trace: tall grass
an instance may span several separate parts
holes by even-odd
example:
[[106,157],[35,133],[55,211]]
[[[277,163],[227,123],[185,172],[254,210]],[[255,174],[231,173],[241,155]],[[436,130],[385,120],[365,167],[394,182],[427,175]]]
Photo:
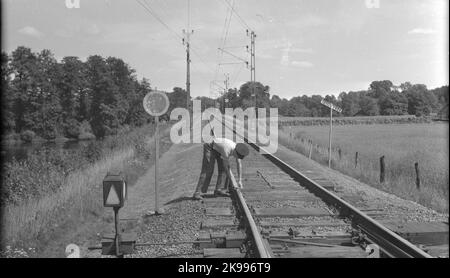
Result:
[[[364,126],[347,126],[335,127],[333,136],[332,159],[332,168],[373,186],[401,197],[415,201],[426,206],[442,212],[448,212],[449,190],[448,131],[448,124],[414,124],[412,125],[386,125]],[[328,165],[328,133],[329,127],[293,127],[289,128],[283,127],[279,134],[279,143],[308,157],[312,141],[312,159],[324,165]],[[386,166],[386,179],[385,183],[380,183],[380,164],[379,160],[381,156],[385,156]],[[416,189],[416,175],[414,166],[415,162],[419,162],[421,185],[420,189]],[[355,152],[359,153],[358,164],[355,168]],[[339,157],[338,149],[341,149],[341,157]]]
[[[102,207],[101,190],[102,181],[108,171],[117,170],[126,172],[130,169],[137,168],[135,164],[148,160],[154,151],[153,126],[147,126],[109,138],[102,142],[96,142],[97,146],[88,146],[87,151],[90,156],[83,157],[83,166],[63,172],[59,175],[55,174],[49,175],[41,172],[56,171],[47,167],[27,169],[36,172],[24,180],[36,186],[47,187],[39,182],[48,181],[52,183],[59,183],[55,190],[49,190],[18,201],[16,200],[3,204],[2,237],[2,246],[8,245],[17,246],[29,246],[31,242],[35,241],[41,237],[45,237],[51,234],[53,226],[59,225],[68,219],[75,218],[74,213],[82,219],[83,214],[97,214]],[[33,163],[25,163],[21,173],[25,173],[26,166],[37,166]],[[64,160],[70,160],[74,156],[65,156]],[[33,186],[30,184],[20,186],[24,188]],[[167,136],[168,129],[160,135]],[[15,183],[25,181],[20,179],[15,179]],[[160,129],[164,129],[168,126],[163,125]]]
[[3,234],[5,241],[13,245],[17,243],[17,240],[24,241],[36,238],[40,232],[46,229],[48,225],[55,217],[59,209],[65,205],[71,205],[72,209],[76,209],[80,211],[92,209],[99,200],[90,198],[95,195],[88,194],[101,184],[102,179],[110,169],[121,169],[123,162],[132,157],[134,153],[131,148],[107,156],[84,170],[72,173],[64,180],[60,190],[58,192],[44,196],[38,199],[32,199],[27,201],[20,205],[6,206],[4,212],[3,229]]

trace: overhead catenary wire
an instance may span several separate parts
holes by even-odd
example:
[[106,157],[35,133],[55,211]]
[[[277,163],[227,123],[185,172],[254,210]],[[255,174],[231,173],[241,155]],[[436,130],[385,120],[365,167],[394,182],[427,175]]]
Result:
[[[230,12],[230,16],[229,17],[227,26],[224,38],[223,39],[222,48],[224,48],[226,43],[229,31],[232,18],[232,12]],[[234,0],[233,1],[233,5],[232,3],[231,9],[233,9],[234,5]]]
[[[232,17],[234,12],[244,26],[248,28],[249,27],[242,18],[237,12],[234,7],[235,2],[224,0],[228,7],[227,16],[224,25],[223,35],[220,41],[223,50],[225,49]],[[161,24],[178,40],[183,39],[183,36],[170,27],[158,14],[154,8],[145,0],[136,0],[137,3],[144,8],[144,10],[148,13]],[[205,67],[213,72],[215,71],[213,67],[207,63],[199,52],[201,52],[194,44],[190,43],[191,51]],[[190,10],[188,7],[188,26],[190,26]],[[216,77],[220,68],[220,61],[218,61],[216,72]],[[167,14],[164,9],[159,5],[158,5],[166,16],[167,18]],[[244,59],[240,58],[238,59],[244,62]],[[239,71],[238,76],[242,68],[240,66]],[[190,7],[190,0],[187,5]],[[197,69],[197,67],[193,65],[194,69]],[[223,51],[221,51],[222,55],[223,57]],[[165,4],[163,0],[164,6]]]
[[[182,40],[183,38],[180,34],[175,31],[165,22],[161,18],[156,12],[150,5],[148,2],[144,2],[141,0],[134,0],[139,4],[153,17],[160,23],[175,36],[177,41]],[[209,65],[208,65],[198,52],[197,52],[194,44],[193,46],[190,42],[191,49],[194,54],[199,60],[202,63],[208,68],[213,71],[214,69]]]
[[240,61],[239,63],[233,62],[222,62],[221,58],[218,62],[217,70],[215,76],[216,80],[218,75],[220,66],[236,65],[240,64],[241,66],[236,68],[231,75],[233,76],[232,81],[230,85],[234,84],[234,80],[237,79],[243,68],[243,62],[248,66],[248,61],[226,50],[226,49],[239,48],[243,48],[247,46],[231,46],[227,47],[226,45],[229,29],[229,27],[233,13],[237,16],[240,20],[244,27],[244,28],[251,29],[250,27],[237,12],[235,8],[235,1],[231,2],[232,1],[223,0],[227,5],[228,10],[230,15],[228,21],[228,13],[224,24],[224,29],[227,25],[227,28],[223,30],[225,31],[225,35],[221,41],[221,47],[219,47],[220,57],[223,58],[223,54],[225,53]]
[[178,39],[182,39],[182,36],[180,35],[175,31],[160,18],[156,13],[150,6],[149,4],[145,2],[141,2],[140,0],[134,0],[137,2],[149,13],[159,22],[175,35],[177,38]]
[[221,0],[224,2],[228,5],[238,18],[245,28],[252,30],[253,30],[245,21],[234,8],[228,1],[229,0]]
[[[219,47],[224,47],[225,45],[227,35],[228,37],[228,32],[231,21],[232,13],[231,9],[228,6],[226,15],[222,32],[219,43]],[[221,52],[218,48],[217,57],[217,64],[214,76],[215,81],[216,80],[220,71],[222,61],[223,57],[223,52]],[[233,4],[234,6],[234,1]]]

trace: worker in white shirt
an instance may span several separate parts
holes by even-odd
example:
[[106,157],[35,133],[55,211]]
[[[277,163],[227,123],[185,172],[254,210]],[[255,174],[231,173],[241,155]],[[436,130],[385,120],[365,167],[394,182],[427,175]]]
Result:
[[230,181],[229,177],[231,174],[231,170],[229,164],[229,160],[231,156],[236,158],[238,181],[238,186],[242,189],[242,159],[249,154],[249,149],[244,143],[236,143],[231,140],[224,138],[216,138],[210,143],[204,143],[202,169],[196,190],[192,199],[198,200],[202,199],[201,193],[206,193],[213,174],[216,160],[218,165],[218,175],[214,197],[221,196],[227,197],[230,196],[226,189]]

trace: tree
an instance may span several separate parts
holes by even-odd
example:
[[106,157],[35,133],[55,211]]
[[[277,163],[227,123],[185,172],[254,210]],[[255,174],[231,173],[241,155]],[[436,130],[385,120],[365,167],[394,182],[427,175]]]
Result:
[[8,132],[15,130],[15,121],[13,108],[15,100],[15,96],[11,88],[11,76],[12,70],[10,66],[10,59],[7,53],[2,51],[1,56],[1,72],[2,76],[1,85],[2,96],[1,97],[2,119],[3,128]]
[[385,81],[374,81],[370,84],[368,96],[377,99],[382,99],[388,96],[392,90],[394,86],[392,82],[388,80],[383,80]]
[[270,108],[270,86],[265,86],[259,82],[247,82],[240,86],[239,93],[239,99],[243,109],[250,107],[255,107],[255,96],[256,94],[257,107],[260,108],[264,107],[265,108]]
[[112,80],[117,88],[116,110],[115,112],[120,125],[124,124],[128,113],[130,108],[130,104],[134,99],[136,94],[134,84],[136,80],[135,71],[132,69],[121,59],[113,57],[106,58],[106,60]]
[[58,86],[62,111],[62,122],[64,133],[64,135],[70,138],[78,138],[80,132],[79,127],[81,121],[88,120],[87,101],[86,88],[87,84],[86,79],[84,63],[76,57],[64,57],[60,65],[61,71],[61,77]]
[[168,94],[168,97],[170,102],[169,111],[171,111],[176,108],[181,107],[186,108],[187,94],[187,92],[183,89],[179,87],[175,87],[173,90],[173,92]]
[[12,73],[14,77],[11,82],[11,93],[15,96],[13,108],[13,112],[15,116],[15,131],[20,132],[26,129],[31,129],[34,125],[36,117],[30,116],[36,108],[36,106],[33,101],[33,96],[37,90],[37,83],[34,77],[37,75],[38,69],[37,58],[35,54],[31,52],[31,49],[21,46],[12,52],[12,56],[10,65]]
[[60,100],[57,87],[56,85],[61,75],[59,65],[50,50],[43,50],[38,55],[38,66],[39,74],[35,77],[38,81],[38,89],[36,99],[38,106],[36,110],[38,116],[35,121],[34,130],[39,134],[46,139],[55,139],[61,132],[61,109]]
[[2,119],[7,131],[19,133],[29,130],[46,139],[52,139],[62,135],[73,138],[77,138],[80,132],[81,127],[90,129],[84,122],[89,122],[95,135],[102,137],[116,133],[121,126],[129,124],[138,125],[145,123],[148,119],[142,105],[142,99],[150,90],[150,86],[147,80],[138,81],[133,70],[122,59],[111,57],[105,59],[97,55],[89,57],[85,64],[76,57],[64,57],[59,63],[48,49],[35,54],[28,48],[20,46],[9,56],[2,52],[2,107],[5,112]]
[[116,134],[120,125],[119,115],[118,111],[122,109],[119,108],[119,92],[117,87],[110,72],[107,64],[103,58],[97,55],[93,56],[90,56],[87,61],[89,91],[92,96],[91,115],[91,122],[92,129],[96,137],[102,138],[108,135]]
[[148,80],[144,78],[141,82],[136,81],[134,82],[135,90],[134,88],[135,93],[129,100],[130,105],[129,106],[128,114],[125,122],[129,125],[134,126],[140,126],[150,121],[150,115],[144,110],[143,105],[143,99],[151,90],[150,84]]
[[349,92],[347,95],[344,91],[344,93],[341,93],[339,97],[343,111],[343,115],[351,117],[358,113],[361,109],[359,102],[360,102],[360,96],[363,92]]
[[408,110],[408,101],[407,97],[403,94],[399,92],[395,91],[393,91],[387,96],[380,100],[379,101],[380,114],[383,115],[403,115],[407,114]]
[[298,97],[294,97],[289,101],[288,110],[288,114],[289,116],[302,117],[306,117],[310,116],[311,112],[305,105],[303,102],[304,98]]
[[239,100],[239,91],[235,88],[231,89],[229,89],[227,93],[224,95],[225,99],[228,99],[228,104],[225,106],[228,108],[235,108],[240,107]]
[[432,112],[433,108],[437,101],[434,95],[430,94],[427,89],[426,85],[420,84],[415,84],[410,87],[406,92],[408,100],[408,114],[413,115],[419,116],[428,115]]
[[401,92],[406,92],[410,89],[411,89],[413,85],[409,82],[405,82],[400,85]]
[[365,115],[366,116],[374,116],[379,115],[379,110],[376,99],[370,97],[366,95],[362,95],[360,99],[359,105],[361,108],[361,114]]
[[[203,97],[197,97],[196,100],[200,100],[201,102],[201,111],[203,111],[209,108],[214,108],[215,106],[216,100],[212,99],[211,98],[202,96]],[[231,108],[231,105],[227,106]]]

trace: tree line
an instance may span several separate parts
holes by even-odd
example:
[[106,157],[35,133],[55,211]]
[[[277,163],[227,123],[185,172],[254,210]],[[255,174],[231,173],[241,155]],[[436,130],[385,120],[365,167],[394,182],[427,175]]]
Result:
[[[79,139],[86,139],[90,137],[102,138],[106,136],[117,134],[121,128],[140,126],[153,120],[143,109],[142,101],[145,95],[152,90],[148,79],[138,80],[134,70],[121,59],[113,57],[104,58],[98,55],[89,56],[85,62],[76,57],[64,57],[61,61],[57,61],[49,49],[36,53],[32,52],[30,48],[20,46],[9,55],[2,51],[1,57],[2,67],[2,119],[3,129],[6,134],[20,134],[22,138],[37,136],[50,140],[60,137]],[[448,85],[430,91],[425,85],[406,82],[397,86],[388,80],[372,82],[367,90],[343,92],[337,96],[327,95],[324,99],[343,108],[342,116],[411,115],[422,116],[444,111],[448,119]],[[257,107],[278,108],[280,116],[303,117],[323,117],[329,115],[329,109],[320,103],[323,97],[319,95],[304,95],[286,99],[270,93],[270,87],[259,82],[248,82],[237,88],[233,88],[221,94],[218,98],[198,97],[202,102],[202,110],[211,107],[230,108],[246,108],[255,106],[255,95]],[[176,86],[169,94],[170,106],[168,113],[161,118],[168,120],[171,111],[177,107],[186,107],[186,90]]]
[[280,98],[277,94],[270,96],[270,87],[262,84],[258,82],[254,83],[248,82],[244,84],[239,89],[230,89],[218,99],[221,107],[230,107],[234,108],[239,107],[245,108],[255,106],[255,94],[257,107],[274,108],[278,108],[279,115],[283,116],[300,117],[323,117],[329,115],[329,109],[320,103],[324,99],[341,107],[344,110],[339,115],[348,117],[357,116],[398,115],[407,115],[426,116],[443,111],[448,119],[448,99],[449,95],[448,86],[445,86],[431,90],[427,89],[426,85],[420,84],[412,84],[408,82],[403,83],[399,86],[395,86],[392,82],[388,80],[372,82],[367,90],[359,91],[341,92],[337,98],[335,95],[327,95],[323,97],[320,95],[304,96],[297,96],[290,99]]
[[104,58],[98,55],[89,56],[85,62],[76,57],[64,57],[61,61],[57,61],[51,51],[43,50],[38,53],[32,52],[30,48],[20,46],[9,55],[5,51],[1,53],[2,71],[2,119],[3,129],[6,134],[19,134],[31,136],[35,135],[49,140],[61,137],[80,139],[93,136],[100,138],[117,133],[120,128],[126,127],[140,126],[150,121],[151,117],[144,111],[142,104],[143,97],[151,90],[148,79],[138,80],[133,69],[128,66],[123,60],[113,57]]

